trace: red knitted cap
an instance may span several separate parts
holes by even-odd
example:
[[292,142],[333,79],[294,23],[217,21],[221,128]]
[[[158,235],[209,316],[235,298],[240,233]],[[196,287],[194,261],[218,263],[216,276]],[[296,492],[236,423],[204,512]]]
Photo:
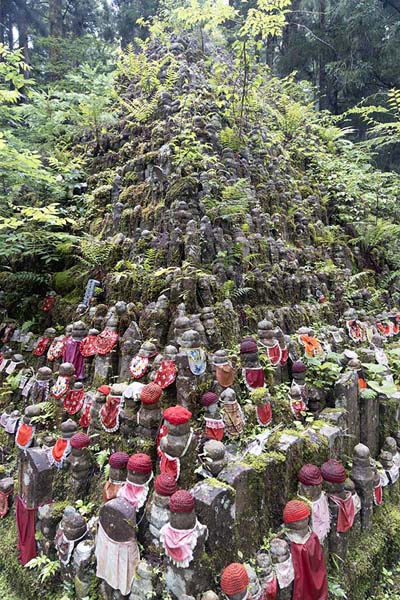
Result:
[[220,584],[222,592],[229,596],[241,593],[247,590],[247,588],[250,582],[248,574],[244,566],[239,563],[232,563],[226,567],[222,573]]
[[150,474],[153,468],[151,458],[146,454],[142,453],[138,453],[129,457],[127,468],[129,471],[133,471],[139,473],[146,474]]
[[339,462],[335,460],[331,459],[324,463],[321,467],[321,472],[323,479],[328,482],[335,483],[344,483],[347,477],[345,469],[343,465]]
[[258,351],[257,341],[253,338],[249,337],[243,339],[240,345],[240,353],[243,354],[249,353],[253,353]]
[[171,512],[176,513],[189,513],[193,511],[195,503],[194,498],[190,492],[185,490],[177,490],[171,497],[169,503],[169,507]]
[[306,503],[302,501],[298,500],[290,500],[286,505],[283,512],[283,520],[285,524],[300,521],[309,517],[311,513],[310,509]]
[[88,447],[90,443],[90,437],[86,434],[82,432],[79,432],[72,436],[70,440],[70,444],[72,448],[79,449],[83,449]]
[[149,405],[156,404],[160,399],[162,395],[162,388],[158,384],[154,383],[149,383],[143,387],[140,393],[140,399],[143,404]]
[[97,391],[107,396],[110,394],[111,388],[111,387],[107,385],[103,385],[99,387]]
[[183,424],[188,422],[192,416],[192,413],[184,407],[178,405],[176,406],[170,407],[165,410],[163,414],[164,418],[171,424],[176,425]]
[[317,466],[310,464],[303,465],[298,474],[298,480],[303,484],[308,486],[317,485],[321,484],[323,480],[320,469]]
[[162,474],[157,476],[154,483],[154,487],[156,492],[161,496],[166,497],[170,497],[176,492],[177,488],[177,484],[174,478],[166,474]]
[[201,402],[203,406],[207,407],[218,402],[218,396],[215,392],[210,391],[205,393],[201,396]]
[[129,459],[129,455],[127,453],[123,452],[114,452],[109,458],[109,463],[110,467],[118,469],[122,469],[126,468]]
[[307,368],[303,361],[299,360],[296,360],[292,365],[292,373],[302,373],[306,371],[308,369]]

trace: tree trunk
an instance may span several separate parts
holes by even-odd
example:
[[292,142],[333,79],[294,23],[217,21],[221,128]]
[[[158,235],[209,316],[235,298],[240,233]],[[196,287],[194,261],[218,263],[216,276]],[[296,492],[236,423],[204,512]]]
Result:
[[59,78],[57,67],[61,57],[60,45],[59,43],[63,35],[62,3],[62,0],[49,0],[49,23],[50,37],[53,38],[50,47],[50,53],[49,57],[50,67],[50,79],[54,81]]

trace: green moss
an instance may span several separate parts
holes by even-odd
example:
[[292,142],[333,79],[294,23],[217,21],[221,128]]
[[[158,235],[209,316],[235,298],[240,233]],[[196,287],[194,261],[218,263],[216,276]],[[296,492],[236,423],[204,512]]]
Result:
[[211,477],[212,478],[207,478],[207,483],[213,487],[218,488],[226,489],[231,491],[234,496],[236,495],[236,491],[235,488],[230,485],[215,478]]
[[63,295],[71,291],[75,288],[76,284],[76,271],[75,266],[65,271],[55,273],[54,278],[54,282],[55,290],[59,293]]

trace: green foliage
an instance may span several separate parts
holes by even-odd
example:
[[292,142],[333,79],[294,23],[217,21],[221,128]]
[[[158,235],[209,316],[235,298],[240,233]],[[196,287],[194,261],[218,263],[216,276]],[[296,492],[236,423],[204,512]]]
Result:
[[32,559],[27,563],[26,567],[29,569],[38,569],[39,573],[38,574],[39,581],[42,583],[46,582],[48,579],[52,579],[56,575],[60,568],[60,562],[57,560],[53,561],[44,555],[41,555],[36,558]]

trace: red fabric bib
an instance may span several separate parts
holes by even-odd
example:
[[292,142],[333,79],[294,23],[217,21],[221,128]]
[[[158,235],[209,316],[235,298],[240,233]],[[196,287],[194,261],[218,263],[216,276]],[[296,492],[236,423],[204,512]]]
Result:
[[339,508],[338,518],[337,523],[337,532],[341,533],[345,533],[353,526],[355,515],[355,509],[353,500],[351,492],[348,492],[346,499],[331,495],[329,497]]
[[223,419],[214,419],[206,417],[205,419],[206,423],[205,435],[209,439],[217,440],[221,442],[224,436],[225,425]]
[[265,379],[264,372],[261,367],[256,369],[244,369],[244,376],[247,387],[251,390],[262,387],[264,387]]
[[172,477],[177,481],[179,477],[180,471],[180,463],[179,458],[170,458],[166,456],[166,454],[161,451],[160,473],[168,475]]
[[9,508],[9,497],[13,492],[13,490],[8,491],[7,493],[0,491],[0,518],[2,518],[8,514]]
[[91,418],[90,413],[93,402],[91,401],[87,401],[84,406],[84,409],[79,422],[82,427],[85,428],[89,427],[89,426],[91,422]]
[[293,563],[295,577],[293,585],[293,589],[292,600],[326,600],[328,597],[328,587],[326,569],[322,547],[316,534],[312,532],[310,537],[305,544],[290,543],[291,554]]
[[100,418],[102,425],[103,429],[107,432],[111,433],[116,431],[119,427],[119,417],[121,400],[121,396],[108,396],[106,402],[103,406],[100,411]]
[[60,358],[63,354],[66,341],[66,338],[60,340],[54,339],[49,348],[47,355],[47,359],[51,362],[52,362]]
[[95,355],[96,353],[96,342],[97,336],[93,335],[85,337],[81,342],[80,349],[80,351],[83,357],[87,358]]
[[95,338],[95,345],[96,353],[100,355],[107,355],[112,351],[116,344],[118,340],[118,333],[110,328],[106,328]]
[[378,485],[374,487],[374,504],[378,506],[382,505],[383,499],[382,490],[382,486],[383,485],[379,484]]
[[66,394],[69,388],[69,378],[66,376],[61,376],[59,375],[54,385],[51,390],[51,394],[55,399],[59,399]]
[[36,356],[40,356],[44,355],[50,341],[50,338],[44,337],[40,339],[36,345],[34,350],[33,351],[33,355]]
[[75,414],[81,410],[84,402],[84,395],[85,393],[83,388],[79,390],[69,390],[65,396],[63,402],[64,408],[67,413],[71,415]]
[[264,404],[256,407],[256,414],[259,425],[263,426],[267,426],[272,420],[272,409],[271,404],[269,401]]
[[34,431],[33,425],[24,424],[23,422],[18,428],[16,436],[15,441],[18,447],[22,449],[28,448],[32,442]]
[[229,363],[216,367],[216,378],[218,383],[223,387],[230,387],[233,383],[235,379],[236,371],[234,367]]
[[263,591],[262,600],[276,600],[278,595],[278,585],[277,578],[275,577],[265,585]]
[[18,537],[17,547],[19,551],[19,555],[18,560],[22,565],[26,565],[29,561],[37,556],[37,552],[35,536],[36,516],[37,509],[28,509],[25,503],[20,496],[17,496],[16,501],[16,517]]
[[164,359],[161,363],[159,368],[155,375],[154,382],[158,385],[163,389],[167,388],[175,382],[177,374],[177,368],[175,362],[171,360]]
[[280,362],[282,357],[282,352],[279,343],[276,343],[275,346],[271,347],[267,347],[267,353],[270,361],[273,366],[277,366]]
[[58,438],[55,445],[52,447],[51,452],[52,461],[57,467],[61,467],[65,458],[67,457],[70,451],[70,445],[68,440],[62,438]]
[[281,349],[281,354],[282,352],[280,363],[281,366],[285,366],[287,363],[289,356],[289,352],[288,348],[283,348],[285,349]]
[[149,357],[142,357],[138,355],[133,357],[129,367],[132,377],[136,379],[141,379],[147,371],[149,367]]

